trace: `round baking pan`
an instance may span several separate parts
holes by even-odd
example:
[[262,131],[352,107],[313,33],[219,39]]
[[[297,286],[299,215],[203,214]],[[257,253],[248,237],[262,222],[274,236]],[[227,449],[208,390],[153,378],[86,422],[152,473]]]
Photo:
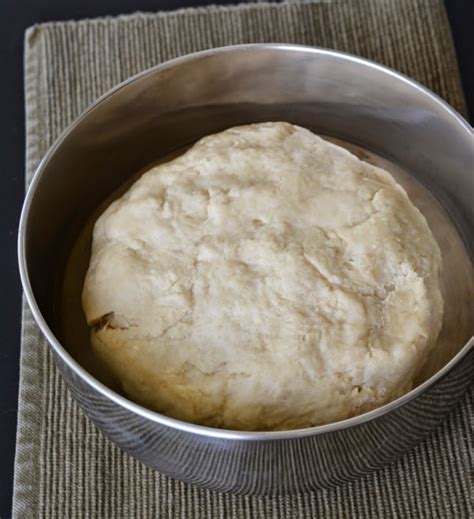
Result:
[[[61,374],[84,411],[113,442],[154,469],[177,478],[215,490],[251,494],[295,493],[334,486],[361,476],[399,456],[435,428],[466,390],[474,374],[472,284],[473,231],[474,131],[463,118],[433,93],[397,72],[358,57],[324,49],[292,45],[260,44],[213,49],[176,59],[145,71],[121,84],[102,97],[65,130],[40,163],[26,197],[19,230],[19,260],[24,292],[36,320],[47,339]],[[232,126],[262,121],[288,121],[333,139],[369,160],[382,165],[397,177],[426,218],[442,250],[445,317],[437,348],[413,390],[396,400],[370,412],[340,422],[300,430],[255,432],[214,429],[176,420],[144,408],[127,399],[91,351],[87,326],[80,307],[80,295],[89,257],[92,224],[102,208],[120,193],[145,168],[171,156],[201,137]]]

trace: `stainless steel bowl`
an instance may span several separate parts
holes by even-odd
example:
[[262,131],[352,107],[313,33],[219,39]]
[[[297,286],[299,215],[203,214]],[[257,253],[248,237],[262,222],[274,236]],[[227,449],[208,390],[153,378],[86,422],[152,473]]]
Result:
[[451,215],[472,259],[474,218],[473,191],[474,138],[472,128],[453,109],[424,87],[389,69],[354,56],[322,49],[289,45],[246,45],[211,50],[176,59],[139,74],[110,91],[66,129],[41,162],[27,195],[21,219],[19,237],[19,262],[24,291],[37,322],[48,340],[63,378],[86,413],[113,442],[151,467],[179,479],[216,490],[250,494],[271,494],[306,491],[335,485],[359,477],[399,456],[435,427],[465,392],[474,374],[474,341],[457,345],[458,352],[441,370],[403,397],[372,412],[334,424],[294,431],[272,432],[246,432],[212,429],[175,420],[138,406],[94,377],[86,361],[64,339],[60,296],[66,260],[80,230],[102,202],[139,169],[207,134],[235,125],[257,121],[284,120],[299,124],[317,132],[353,142],[394,160],[431,189]]

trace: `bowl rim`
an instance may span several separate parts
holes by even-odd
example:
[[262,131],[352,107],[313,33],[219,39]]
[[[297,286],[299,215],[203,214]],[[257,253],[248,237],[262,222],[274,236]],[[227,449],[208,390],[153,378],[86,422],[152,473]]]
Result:
[[115,392],[94,377],[74,359],[56,338],[46,322],[36,302],[30,282],[26,258],[26,233],[30,208],[43,173],[59,147],[72,130],[79,124],[97,107],[110,97],[133,82],[144,77],[176,66],[186,62],[211,56],[218,53],[245,52],[264,49],[276,51],[289,51],[323,55],[345,60],[374,69],[398,80],[419,91],[440,107],[458,124],[474,138],[474,131],[467,121],[453,108],[435,93],[411,78],[379,63],[348,53],[314,46],[278,43],[259,43],[226,46],[209,49],[181,56],[154,66],[132,76],[104,93],[65,128],[48,150],[36,169],[27,191],[21,213],[18,234],[18,259],[20,276],[26,300],[41,331],[54,351],[67,366],[88,385],[103,396],[131,412],[160,425],[186,433],[218,439],[249,441],[287,440],[329,433],[364,424],[392,411],[414,399],[440,380],[474,348],[474,336],[470,338],[460,351],[444,366],[432,376],[421,384],[402,396],[384,405],[362,414],[337,422],[300,429],[276,431],[245,431],[214,428],[191,423],[169,417],[144,407]]

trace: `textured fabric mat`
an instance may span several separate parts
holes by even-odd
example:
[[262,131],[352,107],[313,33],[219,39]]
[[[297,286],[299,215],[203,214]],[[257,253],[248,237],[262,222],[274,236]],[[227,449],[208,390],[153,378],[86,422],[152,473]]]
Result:
[[[73,402],[53,363],[52,356],[28,309],[24,305],[21,352],[21,376],[13,512],[15,517],[77,518],[220,517],[342,517],[472,517],[470,470],[472,449],[472,391],[431,436],[397,462],[366,478],[337,489],[300,496],[273,498],[225,495],[196,488],[155,473],[119,450],[104,437]],[[262,3],[232,7],[201,8],[170,13],[144,14],[75,22],[43,24],[28,29],[25,42],[26,121],[27,131],[26,174],[28,183],[41,157],[66,125],[101,94],[127,77],[162,61],[190,52],[211,47],[248,42],[296,42],[345,50],[382,62],[415,78],[439,94],[458,110],[464,113],[464,104],[450,32],[441,0],[338,0],[321,2]]]

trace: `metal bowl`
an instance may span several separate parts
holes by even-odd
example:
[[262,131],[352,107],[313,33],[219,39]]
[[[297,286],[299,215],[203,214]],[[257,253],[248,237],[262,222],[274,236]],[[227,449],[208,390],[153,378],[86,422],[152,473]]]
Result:
[[[66,262],[81,231],[106,198],[145,166],[205,135],[239,124],[261,121],[286,120],[355,144],[384,156],[403,166],[438,198],[449,213],[472,259],[474,218],[473,191],[474,138],[472,128],[454,110],[427,89],[390,69],[354,56],[318,48],[274,44],[237,46],[210,50],[176,59],[141,73],[108,92],[63,132],[40,164],[28,192],[21,217],[19,236],[19,263],[24,290],[35,319],[48,340],[63,378],[86,413],[114,443],[152,468],[182,480],[216,490],[248,494],[269,494],[302,492],[335,485],[359,477],[399,456],[435,427],[466,391],[474,372],[474,341],[456,345],[451,359],[433,375],[404,396],[376,410],[337,423],[299,430],[272,432],[247,432],[213,429],[175,420],[141,407],[125,398],[108,380],[93,369],[89,356],[82,356],[64,337],[83,334],[63,318],[62,294]],[[69,296],[78,303],[80,282]],[[86,335],[81,346],[85,352],[90,348]],[[472,334],[472,313],[468,325]]]

